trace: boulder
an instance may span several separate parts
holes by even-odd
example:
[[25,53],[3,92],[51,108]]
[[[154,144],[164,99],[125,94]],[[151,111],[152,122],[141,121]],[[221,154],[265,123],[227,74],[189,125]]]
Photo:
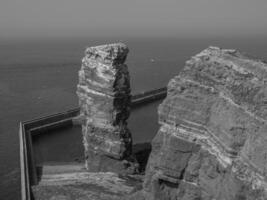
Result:
[[201,200],[267,200],[267,194],[267,63],[260,60],[234,50],[222,49],[215,47],[209,47],[189,60],[180,74],[172,79],[168,85],[168,95],[158,109],[160,128],[152,143],[152,150],[148,162],[142,194],[146,200]]

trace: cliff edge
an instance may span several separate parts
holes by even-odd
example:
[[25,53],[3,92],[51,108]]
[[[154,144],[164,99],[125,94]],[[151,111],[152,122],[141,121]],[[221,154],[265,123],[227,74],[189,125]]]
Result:
[[235,50],[226,50],[215,47],[210,47],[188,60],[183,71],[169,82],[167,97],[158,109],[160,128],[152,143],[152,149],[146,170],[143,193],[145,200],[170,200],[174,199],[187,200],[267,200],[267,194],[267,74],[267,66],[266,62],[250,57]]

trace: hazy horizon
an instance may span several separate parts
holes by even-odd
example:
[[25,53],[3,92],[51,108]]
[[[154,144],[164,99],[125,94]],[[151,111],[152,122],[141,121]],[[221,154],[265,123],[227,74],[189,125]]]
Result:
[[9,40],[7,39],[40,38],[105,37],[177,37],[181,38],[202,37],[262,37],[267,35],[267,0],[203,0],[199,1],[189,0],[133,0],[129,1],[125,0],[118,0],[108,1],[100,0],[94,1],[78,0],[74,1],[68,0],[48,0],[44,1],[32,0],[2,0],[0,4],[0,26],[1,30],[0,39]]

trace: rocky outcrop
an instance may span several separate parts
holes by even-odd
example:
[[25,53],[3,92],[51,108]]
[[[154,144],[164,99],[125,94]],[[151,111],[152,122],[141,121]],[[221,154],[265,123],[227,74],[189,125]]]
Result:
[[[38,200],[125,200],[127,196],[135,191],[141,187],[142,181],[134,177],[127,177],[121,176],[116,173],[110,172],[89,172],[82,169],[76,169],[79,168],[75,166],[76,170],[71,169],[70,171],[65,169],[61,169],[63,167],[57,166],[47,166],[48,170],[43,174],[40,182],[36,185],[32,186],[32,191],[33,199]],[[58,168],[61,170],[57,172],[51,171],[56,168]]]
[[127,127],[127,123],[126,121],[129,116],[130,110],[130,79],[127,66],[128,65],[124,64],[129,50],[125,44],[118,43],[116,44],[112,44],[87,48],[85,52],[85,56],[82,61],[82,66],[79,72],[79,83],[77,87],[77,93],[81,110],[81,116],[83,116],[82,130],[83,134],[83,141],[85,149],[86,167],[89,171],[117,171],[121,172],[124,169],[130,167],[132,142],[131,134]]
[[146,170],[146,175],[143,193],[146,200],[158,199],[171,200],[177,199],[184,200],[267,200],[267,194],[267,66],[265,62],[250,57],[234,50],[225,50],[214,47],[210,47],[187,61],[183,71],[169,82],[167,99],[158,108],[160,128],[152,143],[152,149]]

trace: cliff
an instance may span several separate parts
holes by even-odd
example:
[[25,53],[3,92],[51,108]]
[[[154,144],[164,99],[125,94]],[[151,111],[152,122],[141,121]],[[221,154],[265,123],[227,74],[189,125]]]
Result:
[[235,50],[225,50],[214,47],[210,47],[190,59],[186,64],[182,72],[168,83],[168,92],[167,97],[158,109],[160,128],[152,143],[152,149],[146,169],[146,175],[144,184],[143,195],[146,200],[170,200],[174,199],[187,200],[267,200],[267,194],[267,85],[267,64],[260,60],[250,57]]
[[122,43],[105,45],[87,48],[85,52],[85,56],[82,61],[82,66],[79,72],[79,82],[77,88],[77,93],[81,110],[81,115],[84,120],[82,124],[83,140],[85,150],[86,168],[90,171],[111,171],[120,172],[126,168],[130,169],[134,171],[134,167],[130,167],[133,159],[131,157],[132,141],[131,134],[127,126],[127,119],[130,113],[130,78],[125,60],[129,51],[126,45]]

